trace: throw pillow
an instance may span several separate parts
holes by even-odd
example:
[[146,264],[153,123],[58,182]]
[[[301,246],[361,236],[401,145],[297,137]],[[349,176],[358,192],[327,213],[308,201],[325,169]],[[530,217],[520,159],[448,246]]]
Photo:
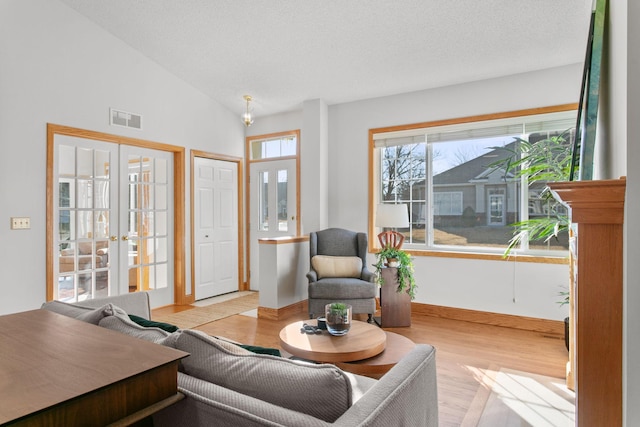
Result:
[[236,344],[242,348],[247,350],[253,353],[260,354],[265,354],[274,356],[281,357],[281,352],[277,349],[272,348],[241,344]]
[[166,323],[161,322],[157,322],[140,317],[135,315],[129,314],[128,317],[134,322],[139,325],[143,327],[155,327],[171,333],[176,331],[179,329],[177,326]]
[[361,258],[355,256],[351,257],[317,255],[311,258],[312,267],[318,273],[318,279],[330,277],[339,277],[360,278],[362,270],[362,262]]
[[231,344],[211,337],[199,331],[183,330],[176,342],[177,349],[191,354],[182,360],[182,367],[187,374],[282,407],[308,414],[328,422],[333,422],[343,414],[352,404],[352,393],[351,384],[344,372],[332,365],[325,364],[311,365],[303,365],[293,361],[268,355],[254,354],[236,346],[237,350],[229,349]]
[[160,343],[167,339],[171,334],[159,328],[151,327],[143,327],[134,322],[125,314],[116,313],[115,315],[105,317],[98,322],[99,326],[142,339],[156,343]]

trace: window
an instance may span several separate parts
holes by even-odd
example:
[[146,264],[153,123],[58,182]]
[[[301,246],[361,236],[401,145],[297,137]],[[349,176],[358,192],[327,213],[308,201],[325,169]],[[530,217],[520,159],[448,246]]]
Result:
[[283,135],[269,138],[251,140],[250,147],[251,160],[269,159],[293,156],[296,156],[297,144],[297,135]]
[[[559,206],[550,206],[543,194],[544,182],[529,186],[526,177],[517,177],[514,172],[498,164],[514,152],[518,152],[521,141],[534,144],[567,131],[575,126],[576,113],[574,105],[550,109],[542,113],[532,114],[528,112],[507,113],[499,117],[452,120],[446,122],[371,130],[372,169],[371,182],[373,196],[372,207],[382,203],[406,204],[410,215],[409,228],[398,230],[405,235],[405,250],[444,250],[448,251],[502,253],[513,236],[513,223],[550,214]],[[534,255],[551,255],[568,249],[568,237],[562,235],[548,241],[523,241],[517,251]],[[563,143],[570,150],[570,140]],[[375,235],[383,230],[372,230]]]

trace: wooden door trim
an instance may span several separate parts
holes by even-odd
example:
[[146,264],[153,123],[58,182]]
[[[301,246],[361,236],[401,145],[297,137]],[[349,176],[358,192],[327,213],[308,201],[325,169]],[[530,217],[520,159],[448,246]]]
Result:
[[56,134],[112,143],[164,151],[173,153],[173,161],[174,241],[174,300],[176,304],[185,304],[185,283],[186,279],[185,262],[185,180],[184,176],[185,152],[184,147],[140,139],[82,129],[57,124],[47,123],[46,209],[46,297],[47,301],[53,300],[54,272],[55,257],[53,252],[54,234],[54,202],[53,198],[54,174],[54,138]]
[[194,173],[195,157],[231,162],[237,163],[237,187],[238,201],[237,200],[238,219],[238,290],[245,290],[248,288],[244,279],[244,249],[243,245],[244,239],[243,233],[244,227],[244,219],[242,206],[243,202],[243,188],[242,184],[243,168],[243,162],[242,158],[196,150],[191,150],[190,159],[190,195],[191,199],[190,204],[190,218],[191,256],[191,294],[186,296],[188,301],[186,304],[192,304],[195,300],[195,215],[194,211],[195,189],[195,177]]

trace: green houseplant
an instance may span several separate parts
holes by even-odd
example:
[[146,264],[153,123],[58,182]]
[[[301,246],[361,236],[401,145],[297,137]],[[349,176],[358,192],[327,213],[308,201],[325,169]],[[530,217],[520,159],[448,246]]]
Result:
[[571,173],[572,163],[572,147],[568,141],[572,129],[534,142],[530,142],[521,138],[515,138],[513,146],[503,147],[494,147],[498,150],[504,150],[508,153],[504,158],[491,164],[491,168],[504,170],[505,179],[510,172],[514,178],[526,177],[530,187],[536,185],[546,185],[539,198],[548,206],[548,212],[546,216],[524,220],[511,224],[514,228],[514,233],[504,253],[504,257],[508,256],[513,248],[517,247],[524,240],[546,242],[553,238],[557,239],[559,234],[567,231],[570,226],[570,220],[564,209],[560,208],[560,202],[554,199],[546,184],[548,182],[555,182],[568,181]]
[[417,287],[414,276],[414,268],[412,260],[409,254],[402,250],[389,245],[382,248],[376,255],[376,262],[374,265],[377,278],[377,283],[382,286],[385,284],[381,274],[381,269],[387,265],[389,259],[393,259],[397,260],[398,282],[397,292],[401,292],[406,291],[410,296],[411,300],[415,299],[415,292]]
[[352,309],[351,305],[340,302],[336,302],[325,305],[325,313],[327,329],[331,335],[339,336],[344,335],[349,331],[351,325]]

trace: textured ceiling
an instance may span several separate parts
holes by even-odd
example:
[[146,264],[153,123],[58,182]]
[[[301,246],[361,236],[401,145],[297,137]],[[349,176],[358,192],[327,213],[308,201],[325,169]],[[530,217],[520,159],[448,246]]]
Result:
[[320,98],[331,104],[347,102],[583,62],[592,0],[270,0],[60,0],[179,77],[239,115],[244,107],[243,94],[254,96],[254,113],[258,116],[299,109],[303,101]]

